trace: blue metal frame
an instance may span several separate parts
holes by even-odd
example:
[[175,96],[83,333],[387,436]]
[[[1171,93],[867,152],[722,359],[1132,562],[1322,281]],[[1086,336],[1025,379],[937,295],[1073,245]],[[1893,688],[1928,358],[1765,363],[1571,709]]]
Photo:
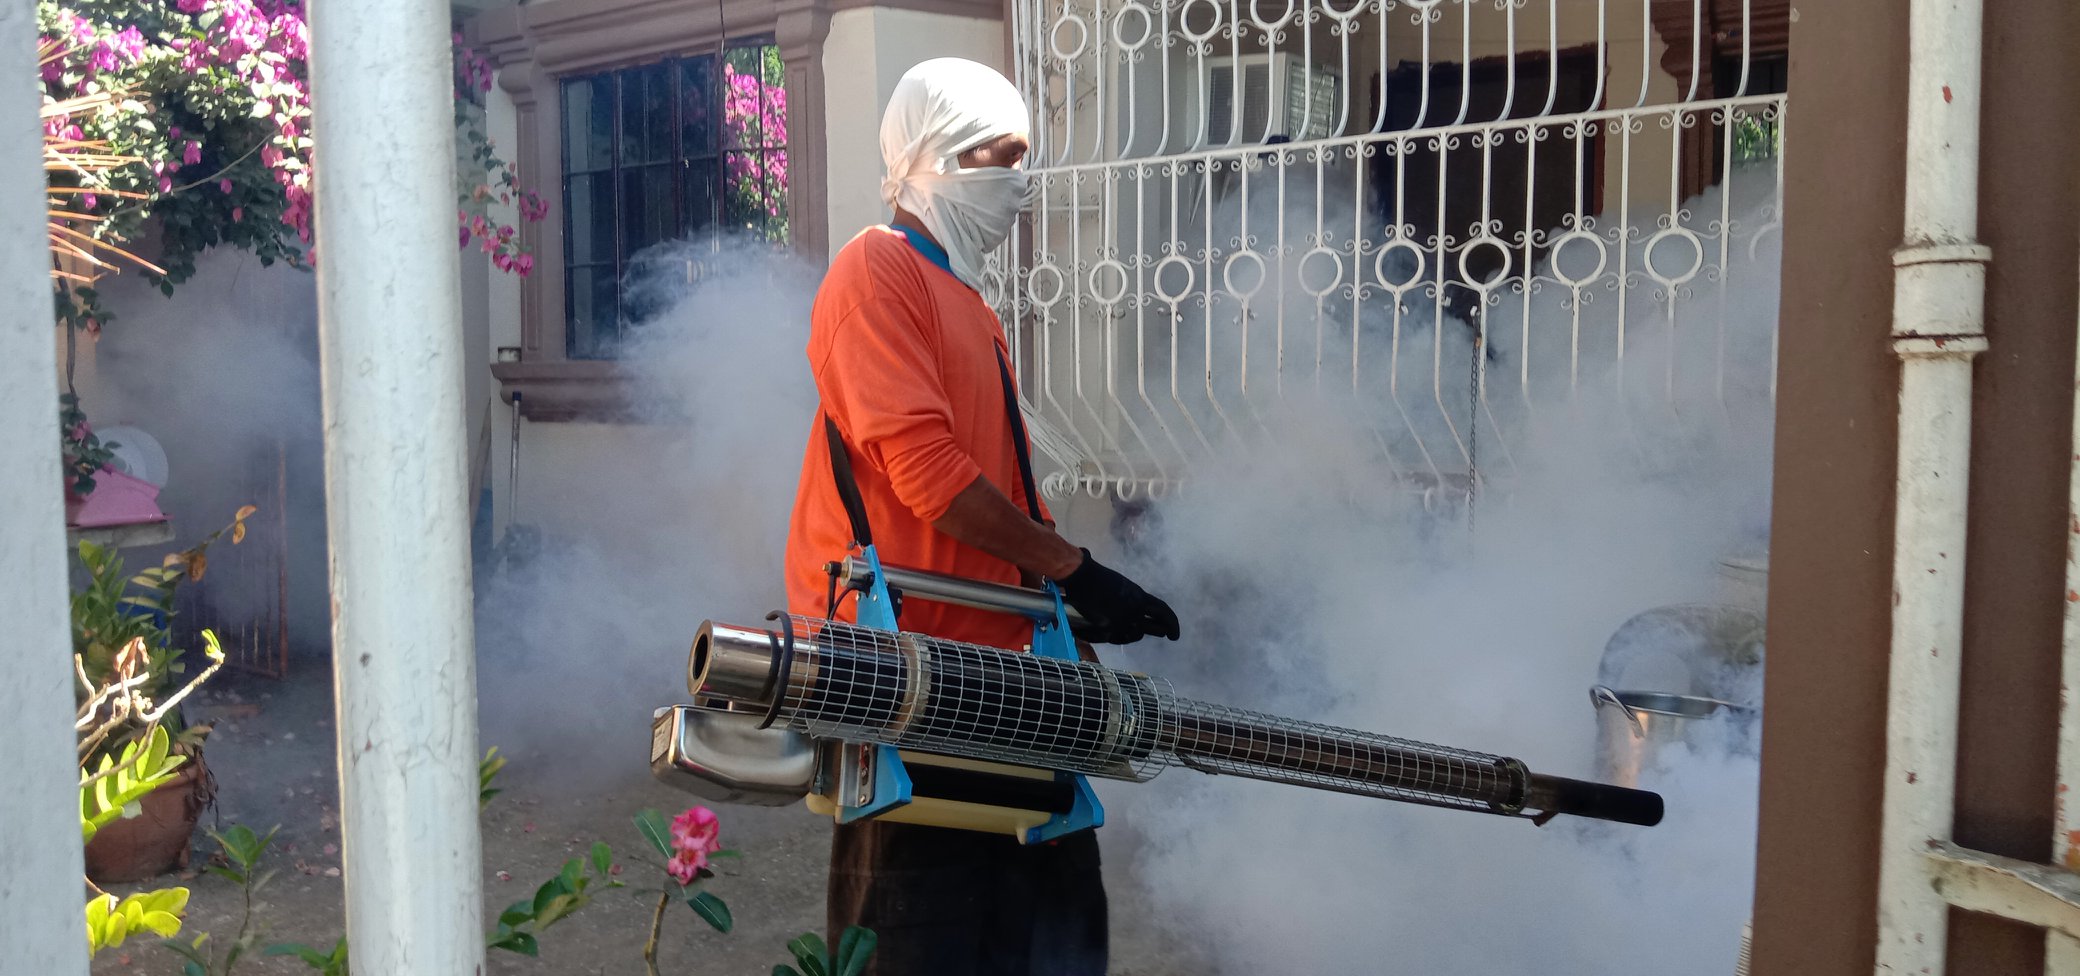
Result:
[[[850,795],[840,797],[838,821],[845,823],[871,818],[910,803],[913,796],[911,780],[895,746],[875,745],[871,747],[873,784],[872,797],[864,804],[853,803]],[[1028,831],[1023,843],[1039,843],[1104,825],[1104,810],[1085,775],[1057,771],[1057,779],[1073,783],[1076,797],[1071,809]],[[1059,590],[1051,580],[1043,584],[1055,607],[1051,618],[1035,619],[1031,653],[1044,657],[1068,661],[1078,660],[1078,652]],[[895,610],[874,546],[863,546],[862,559],[871,574],[871,585],[858,594],[857,621],[860,626],[889,631],[899,631]]]

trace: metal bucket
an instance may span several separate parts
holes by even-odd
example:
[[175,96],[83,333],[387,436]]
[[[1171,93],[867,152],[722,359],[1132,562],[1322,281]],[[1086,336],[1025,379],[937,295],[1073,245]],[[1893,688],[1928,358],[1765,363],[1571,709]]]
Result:
[[1642,774],[1657,767],[1657,754],[1669,743],[1681,741],[1692,721],[1711,717],[1723,710],[1736,714],[1752,711],[1735,704],[1706,697],[1657,692],[1615,690],[1603,685],[1594,685],[1589,692],[1597,715],[1599,779],[1615,785],[1639,788]]

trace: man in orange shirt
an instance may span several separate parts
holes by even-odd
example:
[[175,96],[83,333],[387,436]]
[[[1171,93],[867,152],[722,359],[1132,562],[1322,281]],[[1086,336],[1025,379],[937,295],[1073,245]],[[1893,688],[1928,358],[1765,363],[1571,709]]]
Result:
[[[895,218],[854,238],[835,257],[813,307],[808,357],[822,403],[808,439],[786,555],[790,609],[817,617],[831,611],[825,566],[862,541],[841,499],[839,455],[857,487],[860,513],[881,558],[892,564],[1006,584],[1050,578],[1089,624],[1078,636],[1104,643],[1128,643],[1146,636],[1178,637],[1178,619],[1166,604],[1058,535],[1035,492],[1001,324],[977,290],[986,254],[1003,243],[1026,200],[1027,107],[1014,87],[992,68],[960,59],[938,59],[915,66],[898,84],[882,122],[881,145],[889,173],[882,190]],[[876,931],[880,944],[870,973],[886,976],[1104,976],[1107,956],[1106,903],[1095,836],[1088,831],[1048,844],[1024,846],[1005,836],[869,821],[835,828],[829,894],[831,935],[857,923]],[[1030,624],[1017,617],[919,601],[901,607],[904,630],[1019,650],[1030,640]]]

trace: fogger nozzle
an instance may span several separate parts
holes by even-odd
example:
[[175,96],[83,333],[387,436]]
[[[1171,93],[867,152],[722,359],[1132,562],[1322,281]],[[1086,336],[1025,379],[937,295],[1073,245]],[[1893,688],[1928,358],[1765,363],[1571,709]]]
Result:
[[1059,660],[912,634],[871,629],[812,618],[774,614],[777,630],[704,622],[689,657],[689,690],[697,697],[721,699],[814,737],[880,743],[919,751],[1144,782],[1169,765],[1394,800],[1506,815],[1573,815],[1643,825],[1660,822],[1662,799],[1654,793],[1531,773],[1521,761],[1181,698],[1159,679],[1091,663]]

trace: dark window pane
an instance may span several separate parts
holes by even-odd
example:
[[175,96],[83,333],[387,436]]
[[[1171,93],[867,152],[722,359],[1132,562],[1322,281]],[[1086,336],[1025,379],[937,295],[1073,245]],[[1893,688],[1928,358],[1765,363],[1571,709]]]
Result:
[[711,54],[687,59],[681,62],[681,151],[688,157],[701,157],[713,153],[716,148],[715,114],[717,109],[715,59]]
[[674,165],[666,163],[622,170],[621,201],[622,255],[632,255],[650,245],[674,235],[676,211],[673,189]]
[[718,219],[716,189],[719,163],[713,159],[691,161],[686,165],[682,206],[681,236],[690,237],[714,227]]
[[615,214],[612,173],[573,176],[569,179],[566,201],[566,231],[570,244],[570,260],[574,265],[613,261],[615,256],[614,240]]
[[731,231],[763,228],[765,218],[763,168],[757,151],[731,151],[724,155],[724,227]]
[[573,269],[567,282],[569,312],[566,354],[573,358],[600,358],[611,355],[618,341],[617,281],[610,267]]
[[606,169],[612,166],[615,78],[610,74],[567,80],[564,84],[564,150],[568,173]]
[[673,81],[669,64],[659,64],[621,71],[621,93],[622,165],[665,161],[671,157]]

